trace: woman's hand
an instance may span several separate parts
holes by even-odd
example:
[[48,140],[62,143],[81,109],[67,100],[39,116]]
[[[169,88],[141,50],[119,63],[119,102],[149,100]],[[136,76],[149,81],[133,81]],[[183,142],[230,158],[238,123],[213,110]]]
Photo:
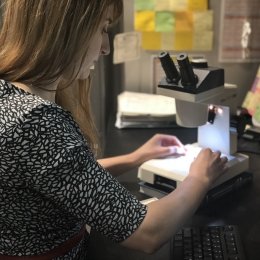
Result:
[[226,164],[228,160],[227,157],[221,157],[221,153],[219,152],[213,152],[211,149],[207,148],[201,151],[191,165],[190,170],[189,176],[194,178],[207,185],[211,186],[214,182],[220,175],[224,173],[227,168],[227,164]]
[[177,154],[185,154],[185,149],[183,145],[179,139],[175,136],[162,134],[156,134],[144,144],[136,150],[133,153],[135,157],[139,163],[140,164],[148,160],[158,158],[162,158],[170,155]]
[[[191,165],[189,174],[173,192],[154,202],[147,205],[148,211],[144,220],[135,232],[124,241],[123,240],[122,245],[139,250],[143,250],[149,253],[153,252],[172,237],[174,233],[178,231],[183,226],[196,210],[205,196],[212,183],[225,171],[227,159],[226,157],[220,157],[220,152],[213,152],[208,148],[202,150]],[[164,138],[160,137],[154,137],[156,141],[158,139]],[[154,139],[149,140],[153,143]]]

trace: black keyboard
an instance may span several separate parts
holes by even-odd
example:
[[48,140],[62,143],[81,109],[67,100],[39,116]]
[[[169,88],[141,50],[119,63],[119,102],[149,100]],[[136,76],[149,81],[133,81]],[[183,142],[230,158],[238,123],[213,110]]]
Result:
[[171,250],[172,254],[171,256],[172,260],[244,260],[246,259],[244,254],[243,245],[242,245],[237,226],[229,225],[219,226],[187,227],[183,228],[174,236],[171,244],[172,246]]

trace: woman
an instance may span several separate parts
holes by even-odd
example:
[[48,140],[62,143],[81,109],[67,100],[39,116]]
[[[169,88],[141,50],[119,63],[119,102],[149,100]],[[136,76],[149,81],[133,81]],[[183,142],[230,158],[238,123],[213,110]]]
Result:
[[0,79],[0,153],[1,193],[0,206],[1,211],[0,220],[0,259],[84,259],[87,255],[87,246],[88,234],[85,230],[85,223],[111,239],[127,247],[150,253],[157,249],[169,239],[196,209],[210,186],[224,172],[227,159],[221,158],[219,153],[206,149],[201,152],[191,166],[189,175],[177,190],[160,200],[144,206],[130,194],[112,177],[151,158],[167,156],[177,149],[184,149],[179,140],[174,136],[157,135],[131,154],[97,161],[92,153],[96,148],[94,129],[87,101],[90,69],[99,56],[109,54],[109,45],[107,33],[108,27],[112,21],[118,18],[122,11],[122,0],[4,0],[3,5],[3,24],[0,37]]

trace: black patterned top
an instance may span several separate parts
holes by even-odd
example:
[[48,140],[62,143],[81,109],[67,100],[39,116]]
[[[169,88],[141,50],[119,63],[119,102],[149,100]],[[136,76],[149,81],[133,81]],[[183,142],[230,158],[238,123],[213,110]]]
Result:
[[[28,255],[39,254],[56,247],[79,231],[83,224],[86,223],[107,237],[117,242],[123,241],[135,231],[143,220],[146,213],[146,208],[122,186],[104,169],[96,161],[77,125],[73,120],[70,114],[54,103],[45,100],[35,95],[26,92],[1,79],[0,84],[0,254],[11,255]],[[87,256],[87,234],[85,239],[67,255],[56,259],[75,259],[75,255]]]

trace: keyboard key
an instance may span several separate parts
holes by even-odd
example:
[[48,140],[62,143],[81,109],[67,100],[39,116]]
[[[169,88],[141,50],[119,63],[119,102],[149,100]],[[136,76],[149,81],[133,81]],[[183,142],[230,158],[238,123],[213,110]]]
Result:
[[172,259],[177,260],[233,260],[245,260],[243,249],[240,239],[237,227],[230,225],[225,226],[218,226],[196,227],[187,227],[180,230],[175,236],[173,240],[172,255]]

